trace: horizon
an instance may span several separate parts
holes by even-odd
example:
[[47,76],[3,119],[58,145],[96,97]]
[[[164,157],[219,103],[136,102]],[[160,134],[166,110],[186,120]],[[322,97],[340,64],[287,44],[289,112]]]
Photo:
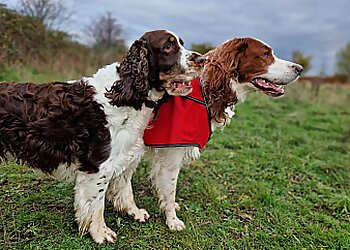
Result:
[[[323,72],[327,75],[334,75],[336,67],[336,53],[350,42],[350,32],[343,32],[350,28],[350,16],[347,12],[350,7],[350,1],[344,0],[336,0],[331,3],[325,0],[313,1],[296,0],[292,2],[287,2],[275,0],[265,0],[264,2],[257,0],[218,1],[204,0],[200,2],[194,1],[174,0],[145,2],[140,0],[121,1],[103,0],[99,1],[65,0],[63,2],[73,16],[67,21],[62,23],[61,29],[76,38],[79,42],[87,44],[89,40],[84,31],[90,22],[109,11],[122,26],[125,40],[128,46],[146,31],[156,29],[166,29],[174,32],[184,39],[186,48],[190,48],[192,43],[209,43],[216,46],[234,37],[255,37],[265,42],[271,46],[278,57],[287,60],[291,60],[293,51],[297,50],[308,56],[312,56],[311,68],[306,75],[318,75]],[[1,2],[14,10],[17,5],[17,0],[2,0]]]

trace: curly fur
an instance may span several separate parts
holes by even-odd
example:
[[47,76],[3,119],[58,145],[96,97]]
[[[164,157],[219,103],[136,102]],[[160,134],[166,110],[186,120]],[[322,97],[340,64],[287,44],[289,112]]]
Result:
[[107,121],[101,105],[93,100],[94,88],[82,82],[71,84],[55,82],[50,84],[16,83],[0,83],[0,157],[5,158],[10,154],[31,167],[38,168],[45,172],[50,173],[57,168],[60,163],[73,163],[80,162],[80,170],[87,172],[98,172],[98,165],[107,159],[109,152],[110,133],[106,127]]
[[212,119],[219,123],[224,122],[226,119],[225,109],[230,106],[236,103],[237,99],[236,95],[232,89],[232,85],[231,81],[238,76],[236,71],[241,57],[247,45],[245,42],[244,38],[237,38],[227,42],[222,46],[211,51],[206,54],[208,60],[202,78],[204,89],[210,109]]
[[117,106],[133,106],[136,110],[140,110],[148,95],[148,91],[150,90],[150,84],[148,79],[149,71],[149,50],[147,47],[147,41],[144,39],[139,39],[133,43],[125,58],[122,61],[118,70],[119,75],[120,79],[115,82],[109,91],[105,94],[110,100],[110,104]]

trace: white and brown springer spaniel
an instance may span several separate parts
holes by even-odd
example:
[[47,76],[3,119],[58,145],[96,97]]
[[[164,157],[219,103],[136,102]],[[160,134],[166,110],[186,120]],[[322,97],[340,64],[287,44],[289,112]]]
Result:
[[[226,42],[206,54],[206,62],[203,70],[200,76],[202,86],[210,112],[211,124],[211,130],[213,131],[217,128],[224,128],[230,121],[234,114],[234,105],[243,101],[249,93],[257,91],[273,97],[284,96],[284,86],[296,80],[304,69],[301,65],[280,59],[275,56],[273,50],[265,43],[256,39],[250,38],[236,38]],[[175,211],[179,209],[179,205],[175,201],[177,180],[180,169],[183,164],[199,158],[200,154],[199,148],[191,146],[185,147],[148,148],[148,156],[152,162],[151,179],[156,189],[159,198],[160,208],[165,211],[166,219],[166,223],[171,230],[181,230],[185,228],[184,224],[177,216]],[[132,193],[126,194],[123,195],[131,197]]]
[[152,113],[152,109],[165,92],[171,95],[187,95],[191,90],[191,85],[181,83],[193,79],[201,68],[202,58],[199,54],[186,50],[183,46],[183,41],[170,31],[156,30],[144,34],[139,40],[135,41],[120,65],[114,63],[101,69],[92,77],[88,77],[76,82],[64,83],[58,82],[38,85],[31,83],[0,83],[0,157],[5,159],[10,155],[29,166],[60,178],[74,177],[75,181],[75,201],[76,219],[81,233],[89,232],[95,242],[100,243],[114,242],[117,236],[104,222],[105,195],[113,204],[116,209],[126,211],[136,219],[143,220],[148,217],[147,212],[132,205],[132,197],[123,196],[124,189],[132,192],[131,185],[125,187],[123,173],[128,173],[132,162],[138,162],[143,153],[143,144],[142,135]]

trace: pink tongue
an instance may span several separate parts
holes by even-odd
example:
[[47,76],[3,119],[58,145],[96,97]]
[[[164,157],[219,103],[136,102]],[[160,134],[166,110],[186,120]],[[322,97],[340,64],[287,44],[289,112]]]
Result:
[[177,83],[174,83],[175,89],[177,90],[182,89],[186,89],[190,87],[191,87],[191,86],[190,82],[185,82],[184,86],[182,83],[175,82]]
[[282,88],[280,88],[272,84],[268,83],[263,80],[258,79],[257,81],[259,85],[264,87],[265,88],[269,88],[274,90],[278,92],[282,91]]

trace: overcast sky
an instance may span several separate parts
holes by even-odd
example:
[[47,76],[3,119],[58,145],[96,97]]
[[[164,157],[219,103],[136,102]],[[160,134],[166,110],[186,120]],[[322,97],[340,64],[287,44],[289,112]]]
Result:
[[[129,44],[134,40],[138,38],[146,31],[156,29],[167,29],[175,32],[185,40],[185,47],[190,48],[191,43],[198,43],[209,42],[215,46],[231,38],[247,36],[258,38],[266,42],[275,50],[275,54],[281,58],[289,60],[294,50],[299,50],[305,54],[313,56],[312,63],[312,68],[309,74],[318,74],[322,69],[328,74],[334,73],[335,67],[335,53],[350,41],[350,0],[196,0],[192,1],[186,0],[69,0],[63,0],[67,5],[73,14],[69,22],[63,23],[63,29],[80,36],[82,40],[86,39],[81,31],[94,19],[109,11],[118,19],[125,31],[125,37]],[[4,3],[11,7],[15,6],[16,0],[0,0],[0,2]]]

